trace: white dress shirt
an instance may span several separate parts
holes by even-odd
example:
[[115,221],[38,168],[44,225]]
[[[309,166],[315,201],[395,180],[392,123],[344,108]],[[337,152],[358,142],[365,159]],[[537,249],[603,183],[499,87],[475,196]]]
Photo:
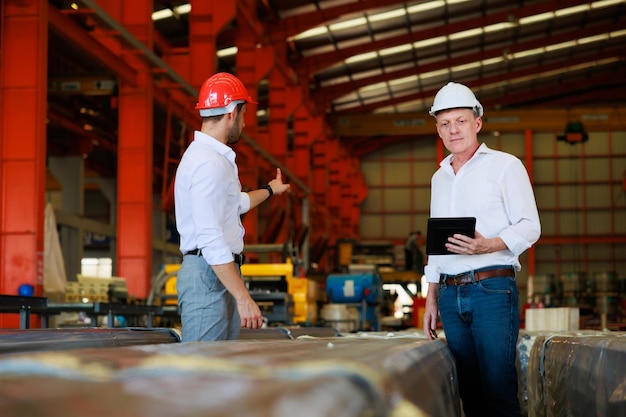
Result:
[[476,217],[476,230],[487,238],[500,237],[509,249],[487,254],[473,255],[430,255],[425,269],[426,281],[438,283],[440,274],[456,274],[485,267],[499,265],[511,265],[520,271],[519,255],[529,248],[539,239],[541,227],[533,191],[526,169],[517,157],[503,152],[490,149],[483,143],[468,162],[467,161],[455,175],[451,165],[453,154],[443,160],[431,180],[431,198],[430,217]]
[[248,194],[241,191],[234,150],[208,135],[196,130],[193,141],[185,152],[177,169],[174,189],[176,224],[180,237],[180,249],[183,254],[194,249],[201,249],[203,256],[209,265],[225,264],[233,261],[233,253],[242,253],[244,245],[243,239],[245,231],[240,216],[251,208]]

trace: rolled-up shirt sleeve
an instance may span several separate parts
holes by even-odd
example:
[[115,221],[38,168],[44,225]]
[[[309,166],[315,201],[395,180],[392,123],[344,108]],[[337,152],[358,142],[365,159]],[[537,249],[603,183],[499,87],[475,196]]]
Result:
[[239,206],[239,215],[247,213],[250,209],[250,198],[247,192],[242,192],[240,193]]
[[511,163],[509,169],[504,170],[502,178],[502,188],[504,204],[509,220],[511,224],[499,233],[499,237],[503,240],[507,247],[514,255],[519,256],[530,247],[539,239],[541,232],[541,226],[533,190],[526,170],[522,163],[518,159],[514,159]]

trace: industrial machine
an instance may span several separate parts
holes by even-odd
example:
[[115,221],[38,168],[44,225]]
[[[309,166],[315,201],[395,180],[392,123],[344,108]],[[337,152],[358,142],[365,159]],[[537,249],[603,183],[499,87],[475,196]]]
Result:
[[[294,266],[289,259],[284,263],[252,263],[241,265],[241,272],[248,289],[252,297],[259,306],[269,324],[307,324],[315,323],[317,319],[317,286],[316,282],[305,277],[294,276]],[[156,282],[157,292],[163,286],[163,292],[160,297],[164,305],[176,306],[177,302],[176,285],[176,274],[181,264],[166,264],[159,278]]]
[[[381,305],[383,297],[383,280],[378,272],[373,271],[371,272],[363,272],[343,274],[332,274],[327,277],[326,284],[326,294],[329,303],[343,305],[356,309],[358,313],[358,330],[380,331],[381,313]],[[334,320],[339,322],[345,320],[345,318],[330,319],[326,318],[332,325]]]
[[260,307],[264,317],[268,319],[269,323],[298,324],[311,324],[317,320],[317,286],[315,282],[304,277],[294,277],[294,266],[288,258],[285,263],[273,264],[244,264],[241,268],[242,275],[248,287],[251,296]]

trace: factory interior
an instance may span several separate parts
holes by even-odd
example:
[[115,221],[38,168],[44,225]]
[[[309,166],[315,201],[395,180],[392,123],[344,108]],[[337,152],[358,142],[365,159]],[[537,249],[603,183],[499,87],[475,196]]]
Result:
[[[263,417],[463,417],[455,364],[442,325],[437,340],[429,340],[422,331],[427,284],[424,277],[432,176],[447,153],[429,111],[438,90],[452,80],[469,86],[485,108],[479,142],[519,157],[529,174],[541,222],[541,238],[520,256],[521,270],[515,274],[521,307],[516,363],[521,416],[626,416],[626,0],[228,0],[1,0],[0,25],[0,416],[5,417],[191,417],[202,416]],[[176,167],[202,121],[195,107],[202,83],[215,72],[235,73],[257,104],[249,104],[241,139],[234,148],[242,191],[257,190],[274,178],[277,167],[291,188],[240,217],[245,229],[242,280],[263,314],[263,329],[242,329],[238,341],[182,342],[176,280],[182,261],[173,195]],[[411,251],[405,250],[411,232],[417,232]]]

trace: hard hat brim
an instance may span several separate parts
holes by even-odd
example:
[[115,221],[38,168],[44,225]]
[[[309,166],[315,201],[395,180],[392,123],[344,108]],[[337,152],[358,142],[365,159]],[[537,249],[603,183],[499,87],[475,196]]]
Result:
[[207,108],[199,109],[200,117],[209,117],[221,115],[226,114],[233,112],[237,105],[242,103],[246,103],[246,100],[235,100],[230,103],[226,106],[217,108]]

